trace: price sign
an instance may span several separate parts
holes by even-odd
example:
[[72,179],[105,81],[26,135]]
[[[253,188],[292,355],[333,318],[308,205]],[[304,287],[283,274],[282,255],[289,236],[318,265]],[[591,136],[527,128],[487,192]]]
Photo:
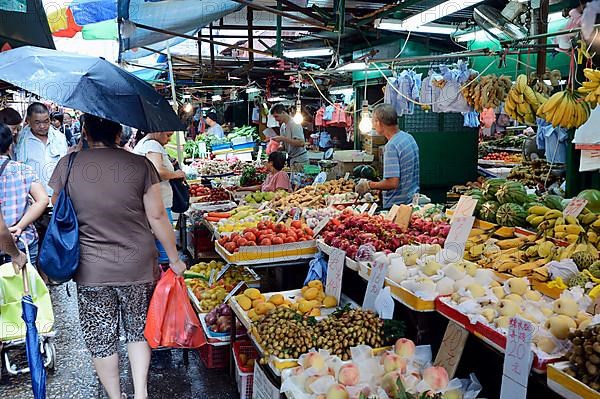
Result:
[[220,280],[230,267],[231,265],[229,264],[225,264],[227,265],[224,265],[222,269],[221,269],[216,277],[216,281]]
[[500,399],[513,399],[526,398],[527,392],[528,379],[533,359],[533,354],[531,350],[531,342],[533,330],[531,322],[514,316],[510,321],[505,352],[505,356],[503,370],[503,375],[500,395]]
[[458,216],[452,220],[449,233],[444,245],[444,249],[448,249],[462,256],[464,252],[465,246],[476,217],[472,216],[462,217],[464,216]]
[[283,221],[283,220],[287,215],[291,208],[287,208],[283,210],[283,212],[278,218],[276,222],[277,223],[279,223]]
[[369,217],[374,215],[376,211],[378,206],[377,203],[373,203],[370,208],[368,212]]
[[587,205],[588,201],[584,199],[572,199],[564,210],[563,213],[564,216],[569,216],[578,217],[585,207]]
[[211,228],[213,232],[213,236],[215,241],[219,240],[220,238],[220,234],[217,226],[211,224]]
[[467,217],[472,216],[475,210],[478,201],[470,196],[462,195],[459,200],[452,219],[455,217]]
[[379,293],[375,300],[375,309],[377,313],[381,319],[393,319],[393,316],[395,304],[390,292],[390,287],[385,287]]
[[268,206],[269,202],[267,201],[263,201],[265,202],[262,202],[258,209],[260,211],[264,210]]
[[257,158],[255,159],[260,160],[261,160],[261,158],[263,150],[262,145],[259,145],[258,149]]
[[386,214],[385,219],[389,220],[394,221],[397,215],[400,208],[398,205],[393,205],[388,213]]
[[420,195],[419,193],[415,193],[413,196],[412,201],[412,207],[414,208],[418,207],[419,203]]
[[344,180],[348,180],[350,175],[350,172],[346,172],[345,177],[344,175]]
[[252,399],[280,399],[280,393],[279,388],[271,383],[260,365],[256,364],[254,368],[253,382]]
[[238,291],[245,283],[245,281],[240,281],[224,299],[223,303],[227,303],[231,297],[233,297]]
[[324,219],[320,221],[318,225],[313,229],[314,237],[318,236],[318,235],[323,228],[328,224],[330,219],[329,217],[325,217]]
[[339,303],[341,294],[342,282],[346,252],[337,248],[333,248],[329,256],[325,291],[326,295],[335,297]]
[[366,203],[362,205],[358,208],[360,214],[361,213],[365,213],[368,208],[369,208],[369,204],[367,203]]
[[434,365],[443,367],[447,372],[451,380],[455,373],[462,355],[469,332],[454,322],[450,321],[445,332],[440,348],[434,362]]
[[300,220],[302,212],[300,208],[294,208],[294,215],[293,220]]
[[375,311],[375,301],[377,297],[383,288],[384,283],[387,272],[387,264],[382,262],[376,262],[371,269],[371,271],[362,307],[363,309],[367,310],[371,310]]

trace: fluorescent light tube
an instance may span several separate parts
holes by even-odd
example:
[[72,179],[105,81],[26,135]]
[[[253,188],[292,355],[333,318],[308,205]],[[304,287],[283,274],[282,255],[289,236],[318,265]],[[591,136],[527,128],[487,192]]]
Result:
[[246,89],[246,93],[248,94],[257,93],[261,91],[259,88],[254,87],[250,87]]
[[283,56],[287,58],[302,58],[309,57],[330,56],[333,54],[333,48],[313,48],[297,49],[283,50]]
[[368,69],[368,65],[364,62],[351,62],[343,65],[335,69],[338,71],[341,72],[349,72],[363,70]]
[[410,30],[424,25],[428,23],[452,14],[468,7],[481,3],[484,0],[468,0],[459,2],[454,0],[452,1],[447,1],[406,19],[402,21],[402,25],[406,27]]
[[[400,31],[408,31],[412,29],[403,24],[401,20],[387,19],[377,19],[374,24],[375,28],[383,30]],[[437,34],[451,34],[455,32],[456,28],[450,25],[438,24],[431,23],[418,27],[418,32]]]

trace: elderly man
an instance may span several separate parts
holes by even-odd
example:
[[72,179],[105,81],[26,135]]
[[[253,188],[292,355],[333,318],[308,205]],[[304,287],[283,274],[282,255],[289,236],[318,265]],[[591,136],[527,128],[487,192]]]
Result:
[[50,114],[48,109],[43,103],[35,102],[28,107],[26,118],[27,125],[19,135],[15,151],[16,160],[28,165],[33,168],[40,180],[49,196],[52,196],[53,190],[48,186],[48,182],[59,160],[67,154],[68,145],[65,135],[51,125]]
[[363,193],[371,189],[383,191],[383,207],[388,210],[392,205],[409,204],[412,200],[414,194],[419,192],[419,149],[413,137],[407,133],[399,130],[397,125],[398,121],[398,114],[390,104],[381,104],[374,109],[372,118],[374,130],[381,136],[385,136],[388,141],[384,151],[384,165],[383,180],[377,182],[361,181],[357,186],[357,192]]
[[206,116],[206,122],[209,126],[209,129],[207,130],[207,134],[216,136],[218,138],[224,138],[225,136],[224,131],[222,127],[217,121],[217,116],[215,112],[209,112]]

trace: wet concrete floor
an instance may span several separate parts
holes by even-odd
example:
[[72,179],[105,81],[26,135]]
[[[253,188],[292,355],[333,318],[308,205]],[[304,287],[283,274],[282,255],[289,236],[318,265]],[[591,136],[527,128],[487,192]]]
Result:
[[[68,297],[65,285],[50,288],[55,314],[55,326],[56,336],[54,340],[57,353],[56,369],[47,375],[47,399],[76,399],[107,398],[94,371],[90,355],[87,351],[81,338],[74,284],[69,282],[72,296]],[[172,350],[169,355],[166,351],[154,352],[149,374],[149,398],[188,399],[239,399],[234,379],[230,378],[228,370],[209,370],[204,367],[196,351],[188,351],[188,365],[184,361],[184,353],[180,350]],[[2,378],[0,382],[0,398],[13,399],[28,399],[33,397],[29,375],[9,376],[3,366]],[[133,387],[126,355],[125,344],[120,346],[121,366],[121,382],[124,392],[133,399]],[[25,347],[21,356],[25,360]]]

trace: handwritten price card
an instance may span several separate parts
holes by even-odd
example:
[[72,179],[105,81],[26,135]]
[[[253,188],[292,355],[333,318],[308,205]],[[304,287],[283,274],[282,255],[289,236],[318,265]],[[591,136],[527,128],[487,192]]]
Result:
[[444,249],[447,249],[461,255],[464,253],[466,243],[475,220],[475,216],[455,216],[451,223],[450,231],[444,245]]
[[326,295],[335,297],[339,303],[341,294],[342,282],[345,260],[345,251],[335,248],[331,252],[329,256],[327,276],[325,291]]
[[456,217],[467,217],[472,216],[475,210],[478,201],[470,196],[462,195],[459,200],[452,218],[453,219]]
[[371,269],[370,275],[364,299],[363,303],[362,308],[366,310],[371,310],[375,311],[375,301],[377,297],[382,290],[387,272],[387,264],[382,262],[376,262]]
[[526,398],[527,394],[527,388],[529,375],[533,359],[533,354],[531,350],[531,344],[533,329],[532,323],[518,317],[511,318],[507,338],[500,398],[503,399],[515,399]]
[[454,322],[450,321],[445,332],[442,342],[434,363],[435,366],[440,366],[445,368],[450,378],[452,379],[455,373],[462,355],[469,332]]
[[572,199],[564,210],[563,213],[564,216],[569,216],[578,217],[585,207],[587,205],[588,201],[584,199]]

